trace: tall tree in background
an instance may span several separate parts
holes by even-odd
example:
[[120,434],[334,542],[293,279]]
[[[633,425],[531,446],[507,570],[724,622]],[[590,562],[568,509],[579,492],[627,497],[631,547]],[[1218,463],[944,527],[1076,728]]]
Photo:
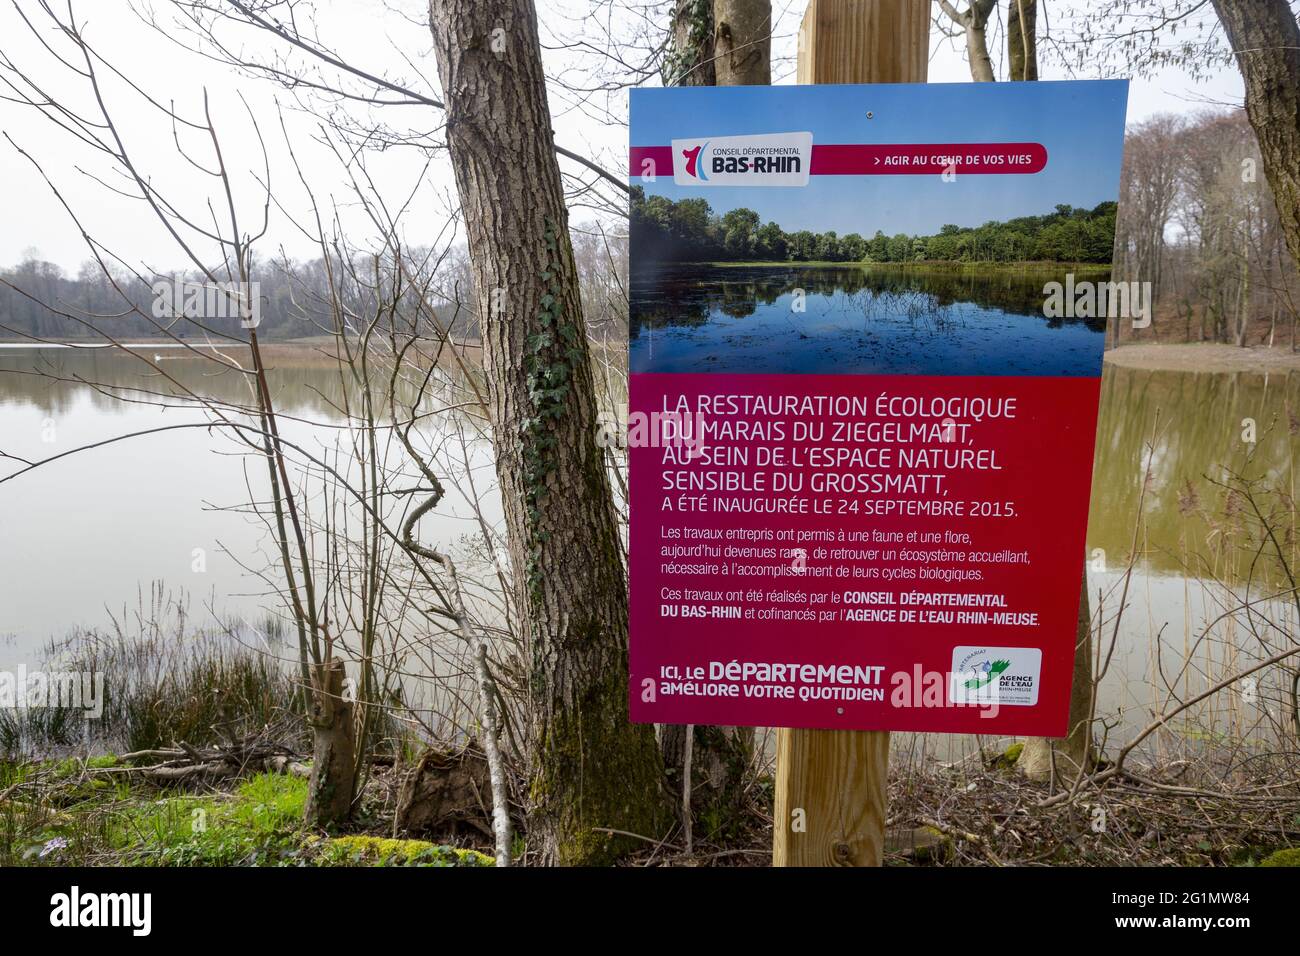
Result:
[[[1180,145],[1184,124],[1177,116],[1161,115],[1132,126],[1126,138],[1120,190],[1120,213],[1114,266],[1126,281],[1150,281],[1157,297],[1161,291],[1165,261],[1165,233],[1174,212],[1175,202],[1178,197],[1183,151]],[[1119,344],[1122,329],[1120,319],[1114,319],[1111,346]]]
[[940,7],[950,20],[958,26],[964,34],[967,48],[967,56],[973,81],[988,82],[995,80],[992,62],[988,49],[987,26],[990,17],[997,7],[997,0],[969,0],[967,8],[959,13],[948,0],[939,0]]
[[1008,0],[1009,4],[1007,20],[1007,48],[1010,81],[1033,81],[1038,79],[1036,33],[1037,0]]
[[771,85],[770,39],[771,35],[771,0],[714,0],[713,7],[715,71],[717,86],[751,85]]
[[1213,5],[1223,25],[1244,80],[1246,111],[1257,138],[1264,168],[1275,201],[1290,254],[1300,265],[1300,26],[1288,0],[1213,0]]
[[589,351],[551,123],[535,13],[531,0],[431,0],[431,29],[447,114],[446,130],[474,272],[491,422],[517,598],[529,664],[529,839],[545,863],[594,864],[608,860],[625,845],[600,828],[657,835],[663,815],[662,763],[652,728],[628,722],[627,591],[616,518],[602,450],[596,443],[597,413]]

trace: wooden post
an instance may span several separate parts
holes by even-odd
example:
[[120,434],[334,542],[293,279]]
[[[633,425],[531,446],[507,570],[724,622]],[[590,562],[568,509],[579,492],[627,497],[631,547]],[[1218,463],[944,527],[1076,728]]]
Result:
[[810,0],[799,31],[797,83],[860,83],[927,82],[930,6],[929,0]]
[[[779,729],[777,743],[773,866],[880,866],[883,858],[889,742],[889,732]],[[799,83],[858,83],[925,82],[927,78],[930,8],[928,0],[810,0],[800,29],[797,75]]]

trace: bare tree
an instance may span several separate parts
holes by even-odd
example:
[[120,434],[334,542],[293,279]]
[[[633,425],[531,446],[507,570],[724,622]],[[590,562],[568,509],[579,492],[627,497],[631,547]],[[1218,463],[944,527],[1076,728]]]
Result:
[[[1159,296],[1165,255],[1166,231],[1173,215],[1180,184],[1182,159],[1181,141],[1183,124],[1177,117],[1161,115],[1134,126],[1127,136],[1121,180],[1121,196],[1116,244],[1119,269],[1128,281],[1151,281],[1153,291]],[[1112,330],[1113,344],[1118,344],[1121,336],[1120,320],[1116,319]]]
[[1259,143],[1264,169],[1280,214],[1284,235],[1293,261],[1300,265],[1300,105],[1300,31],[1295,0],[1116,0],[1104,5],[1088,5],[1069,9],[1063,19],[1071,29],[1058,32],[1052,47],[1055,54],[1073,67],[1107,75],[1147,75],[1174,65],[1187,71],[1194,78],[1204,77],[1210,69],[1235,60],[1244,79],[1246,110]]
[[1007,20],[1007,45],[1009,76],[1011,81],[1032,81],[1038,79],[1037,36],[1037,0],[1008,0],[1009,4]]

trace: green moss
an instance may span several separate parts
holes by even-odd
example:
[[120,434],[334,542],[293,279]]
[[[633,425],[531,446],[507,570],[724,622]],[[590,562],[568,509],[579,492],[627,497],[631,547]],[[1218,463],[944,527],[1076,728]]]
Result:
[[477,851],[456,848],[419,840],[385,838],[363,835],[350,835],[325,839],[315,838],[311,841],[315,864],[319,866],[387,866],[410,867],[493,866],[494,859]]
[[1288,848],[1276,851],[1259,863],[1260,867],[1300,867],[1300,848]]

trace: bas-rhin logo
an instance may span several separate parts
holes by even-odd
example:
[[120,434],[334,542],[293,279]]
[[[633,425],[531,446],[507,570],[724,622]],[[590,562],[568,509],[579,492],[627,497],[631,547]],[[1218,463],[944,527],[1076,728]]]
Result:
[[677,185],[694,186],[805,186],[808,182],[812,153],[812,132],[783,133],[676,140],[672,140],[674,180]]

